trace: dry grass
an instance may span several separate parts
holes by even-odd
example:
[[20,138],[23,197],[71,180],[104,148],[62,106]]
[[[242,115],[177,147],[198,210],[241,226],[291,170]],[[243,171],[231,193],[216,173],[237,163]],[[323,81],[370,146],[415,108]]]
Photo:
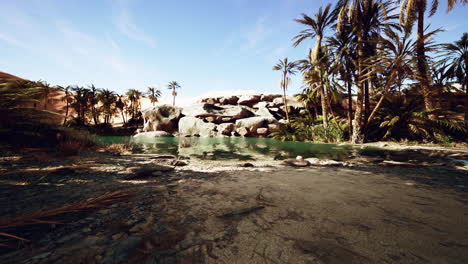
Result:
[[131,153],[132,147],[127,143],[123,144],[112,144],[108,146],[106,146],[104,150],[115,154],[127,154]]
[[[68,213],[77,212],[93,208],[102,207],[115,203],[134,195],[132,192],[114,191],[116,192],[109,192],[94,198],[63,206],[63,207],[42,211],[27,215],[23,215],[8,219],[0,222],[0,230],[40,224],[63,224],[63,223],[51,220],[46,220],[44,219]],[[18,240],[26,242],[30,240],[10,234],[0,232],[0,236],[13,238]],[[7,244],[0,244],[0,246],[9,247]]]

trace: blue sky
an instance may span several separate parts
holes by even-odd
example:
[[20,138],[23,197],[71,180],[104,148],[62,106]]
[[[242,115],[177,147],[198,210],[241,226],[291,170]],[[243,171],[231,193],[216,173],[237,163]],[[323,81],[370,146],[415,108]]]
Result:
[[[2,11],[0,18],[0,70],[31,80],[45,80],[54,85],[88,85],[92,83],[98,87],[111,89],[121,93],[130,88],[144,90],[149,86],[158,86],[163,89],[164,97],[170,97],[170,92],[164,88],[169,81],[176,80],[183,86],[179,96],[185,98],[198,96],[218,91],[253,90],[263,92],[278,92],[279,73],[270,70],[278,59],[286,56],[293,60],[303,58],[312,41],[295,48],[291,47],[291,37],[304,28],[292,20],[304,12],[312,16],[322,4],[336,1],[300,0],[204,0],[199,1],[87,0],[0,0]],[[433,28],[443,27],[447,31],[437,36],[439,41],[451,42],[459,38],[464,31],[468,31],[468,6],[459,5],[449,14],[445,14],[446,0],[441,5],[435,16],[427,20]],[[300,90],[300,80],[295,78],[288,93],[294,93]]]

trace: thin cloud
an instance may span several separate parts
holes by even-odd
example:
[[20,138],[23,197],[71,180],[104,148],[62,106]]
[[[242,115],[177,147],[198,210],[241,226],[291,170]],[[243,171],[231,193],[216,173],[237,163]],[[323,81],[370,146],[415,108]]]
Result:
[[0,33],[0,41],[2,41],[7,43],[10,45],[24,49],[28,49],[28,46],[24,43],[20,41],[15,38],[5,34]]
[[266,23],[266,19],[265,17],[261,17],[259,18],[258,18],[254,26],[250,29],[246,31],[242,34],[245,40],[245,42],[241,47],[241,51],[248,51],[254,49],[265,40],[266,40],[268,36],[272,33],[272,30],[267,27]]
[[131,39],[143,42],[144,43],[152,48],[156,47],[155,41],[140,28],[134,22],[130,13],[129,8],[125,5],[124,1],[118,1],[117,3],[115,16],[114,17],[114,23],[118,30],[124,35]]

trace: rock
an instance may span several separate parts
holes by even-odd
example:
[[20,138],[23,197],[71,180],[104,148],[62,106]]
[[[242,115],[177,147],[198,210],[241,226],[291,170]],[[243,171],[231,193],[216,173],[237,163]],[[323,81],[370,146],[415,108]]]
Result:
[[277,120],[273,118],[269,117],[252,117],[248,118],[242,119],[237,120],[235,124],[238,129],[241,128],[246,128],[250,131],[255,131],[259,128],[262,127],[266,127],[269,123],[273,123],[277,122]]
[[293,159],[286,159],[288,160],[284,160],[283,163],[285,165],[287,165],[295,167],[306,167],[312,165],[307,160],[301,159],[303,160]]
[[262,101],[260,101],[260,102],[254,105],[253,106],[254,109],[265,108],[268,106],[268,102]]
[[301,156],[297,156],[296,159],[297,160],[303,160],[305,159]]
[[229,97],[221,97],[219,101],[220,104],[224,105],[229,104],[233,104],[231,105],[237,104],[237,103],[239,99],[239,97],[237,96],[231,96]]
[[279,130],[279,125],[277,124],[268,124],[268,129],[270,133],[273,132],[275,132]]
[[211,137],[216,136],[217,132],[215,131],[216,129],[216,125],[212,123],[207,123],[200,119],[191,116],[188,116],[181,118],[179,122],[179,134],[182,136],[192,136]]
[[274,103],[271,105],[278,106],[284,105],[283,100],[283,98],[281,97],[277,97],[279,98],[273,98],[275,99],[271,102]]
[[259,95],[243,95],[239,98],[238,103],[238,104],[242,105],[246,105],[251,106],[259,102],[261,98],[261,96]]
[[267,136],[268,134],[268,128],[265,128],[261,127],[263,128],[259,128],[256,130],[256,134],[262,136]]
[[225,135],[230,136],[231,134],[235,129],[235,125],[232,123],[222,123],[217,126],[218,135]]
[[157,131],[161,131],[172,132],[177,130],[177,125],[180,118],[182,109],[180,108],[169,105],[159,105],[146,110],[142,111],[142,116],[144,120],[144,125],[143,130],[144,132]]
[[165,185],[168,187],[172,187],[170,188],[176,187],[180,184],[177,183],[170,183]]
[[251,163],[244,163],[239,166],[241,167],[253,167],[255,166]]
[[254,114],[248,108],[243,106],[225,105],[221,106],[206,104],[194,104],[183,108],[182,113],[183,115],[191,117],[199,117],[204,118],[211,117],[216,118],[212,121],[221,122],[228,122],[223,120],[223,118],[228,118],[231,120],[239,119],[253,116]]
[[187,166],[188,164],[187,162],[179,160],[176,160],[172,162],[172,165],[175,166]]
[[151,159],[174,159],[177,157],[173,155],[158,155],[150,158]]
[[283,97],[279,94],[264,94],[262,95],[261,96],[261,101],[267,102],[271,102],[276,98],[278,98]]
[[235,132],[239,135],[239,136],[244,137],[248,135],[249,135],[249,131],[248,129],[244,127],[239,127],[241,128],[237,128]]
[[266,117],[268,118],[275,119],[275,117],[266,107],[262,107],[258,109],[255,113],[256,116]]
[[172,167],[155,164],[146,164],[139,167],[131,167],[126,170],[132,175],[125,176],[127,177],[123,178],[127,180],[138,179],[153,176],[158,176],[166,174],[171,172],[175,169]]
[[173,137],[173,135],[168,132],[164,131],[153,131],[149,132],[145,132],[134,135],[133,138],[138,141],[153,140],[151,139],[162,137]]
[[210,117],[206,117],[205,120],[206,122],[213,123],[217,120],[217,118],[213,116],[208,116]]
[[315,158],[308,158],[304,160],[308,161],[311,165],[326,166],[341,166],[345,164],[342,162],[337,161],[333,160],[322,160]]

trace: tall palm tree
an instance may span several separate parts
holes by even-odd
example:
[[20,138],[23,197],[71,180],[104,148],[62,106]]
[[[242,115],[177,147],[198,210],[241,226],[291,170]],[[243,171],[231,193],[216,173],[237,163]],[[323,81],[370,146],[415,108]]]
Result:
[[99,113],[97,110],[96,106],[98,102],[98,89],[93,85],[95,84],[91,84],[88,88],[90,92],[88,94],[89,98],[89,102],[91,110],[91,114],[95,125],[98,125],[99,123]]
[[169,82],[168,86],[167,86],[169,90],[172,90],[173,100],[173,106],[175,106],[175,99],[177,95],[176,89],[181,88],[181,87],[176,81],[172,81],[170,82]]
[[[425,28],[424,17],[430,2],[427,0],[400,0],[401,5],[400,16],[400,23],[410,30],[417,20],[416,58],[417,64],[419,85],[423,96],[426,112],[434,108],[434,104],[431,98],[431,92],[430,88],[432,84],[430,79],[426,53],[424,33]],[[448,7],[447,12],[451,11],[456,3],[460,3],[467,4],[468,0],[447,0]],[[430,6],[429,16],[434,15],[437,10],[439,2],[438,0],[433,0]]]
[[154,106],[157,101],[158,103],[158,98],[160,98],[162,93],[158,88],[152,87],[148,87],[147,94],[150,100],[153,105]]
[[132,118],[136,119],[137,118],[140,106],[140,97],[142,96],[142,92],[139,91],[135,89],[129,89],[126,94],[131,105],[130,106],[130,110],[132,117]]
[[73,94],[73,102],[71,106],[75,111],[77,114],[77,119],[80,124],[85,124],[86,122],[86,114],[89,108],[90,90],[86,88],[77,86],[72,88]]
[[449,67],[448,71],[452,77],[453,77],[461,84],[463,89],[465,93],[465,113],[464,120],[468,122],[468,33],[464,33],[460,40],[456,41],[452,44],[446,44],[444,48],[446,57],[446,62],[448,63]]
[[328,103],[327,93],[324,89],[324,85],[322,81],[323,80],[320,68],[324,54],[322,46],[322,42],[324,35],[326,29],[333,24],[335,17],[336,17],[334,13],[331,9],[331,4],[328,4],[323,10],[320,6],[318,13],[312,18],[305,14],[302,14],[302,18],[293,20],[308,27],[293,38],[294,42],[292,46],[296,47],[303,41],[310,38],[312,39],[316,38],[316,43],[313,50],[309,56],[310,64],[314,65],[320,85],[319,88],[322,105],[323,124],[326,129],[328,126],[327,109],[327,101]]
[[62,101],[66,103],[65,108],[65,115],[63,123],[64,126],[66,123],[68,118],[69,112],[70,103],[72,102],[72,98],[69,96],[71,95],[70,91],[72,87],[71,86],[61,87],[59,85],[59,89],[63,90],[64,92],[64,96],[62,97]]
[[104,122],[105,124],[109,124],[113,115],[115,114],[115,110],[114,106],[117,100],[117,96],[116,96],[115,92],[111,91],[107,89],[100,89],[98,95],[98,100],[101,102],[102,106],[102,111],[104,115]]
[[392,27],[396,26],[392,21],[395,16],[390,16],[392,10],[391,6],[392,2],[381,0],[340,0],[337,5],[337,11],[338,15],[337,20],[336,29],[338,33],[342,32],[348,25],[352,27],[353,40],[356,44],[356,56],[355,63],[356,71],[355,82],[357,93],[356,109],[354,113],[353,126],[353,132],[351,139],[351,143],[363,143],[365,136],[363,117],[363,109],[365,101],[367,109],[369,105],[368,101],[369,91],[369,82],[366,78],[367,70],[363,62],[368,58],[374,55],[375,50],[375,46],[374,42],[378,39],[382,29],[388,27]]
[[289,62],[287,57],[282,60],[279,60],[279,64],[278,62],[273,68],[274,71],[282,71],[282,76],[280,80],[280,85],[283,91],[283,101],[285,108],[286,118],[289,123],[289,111],[287,103],[286,94],[286,90],[289,85],[291,79],[287,76],[290,75],[294,75],[296,72],[297,63],[295,62]]
[[120,95],[118,95],[118,98],[115,104],[116,108],[120,110],[122,116],[122,120],[123,124],[126,124],[126,115],[125,115],[127,104],[125,99],[124,96]]

